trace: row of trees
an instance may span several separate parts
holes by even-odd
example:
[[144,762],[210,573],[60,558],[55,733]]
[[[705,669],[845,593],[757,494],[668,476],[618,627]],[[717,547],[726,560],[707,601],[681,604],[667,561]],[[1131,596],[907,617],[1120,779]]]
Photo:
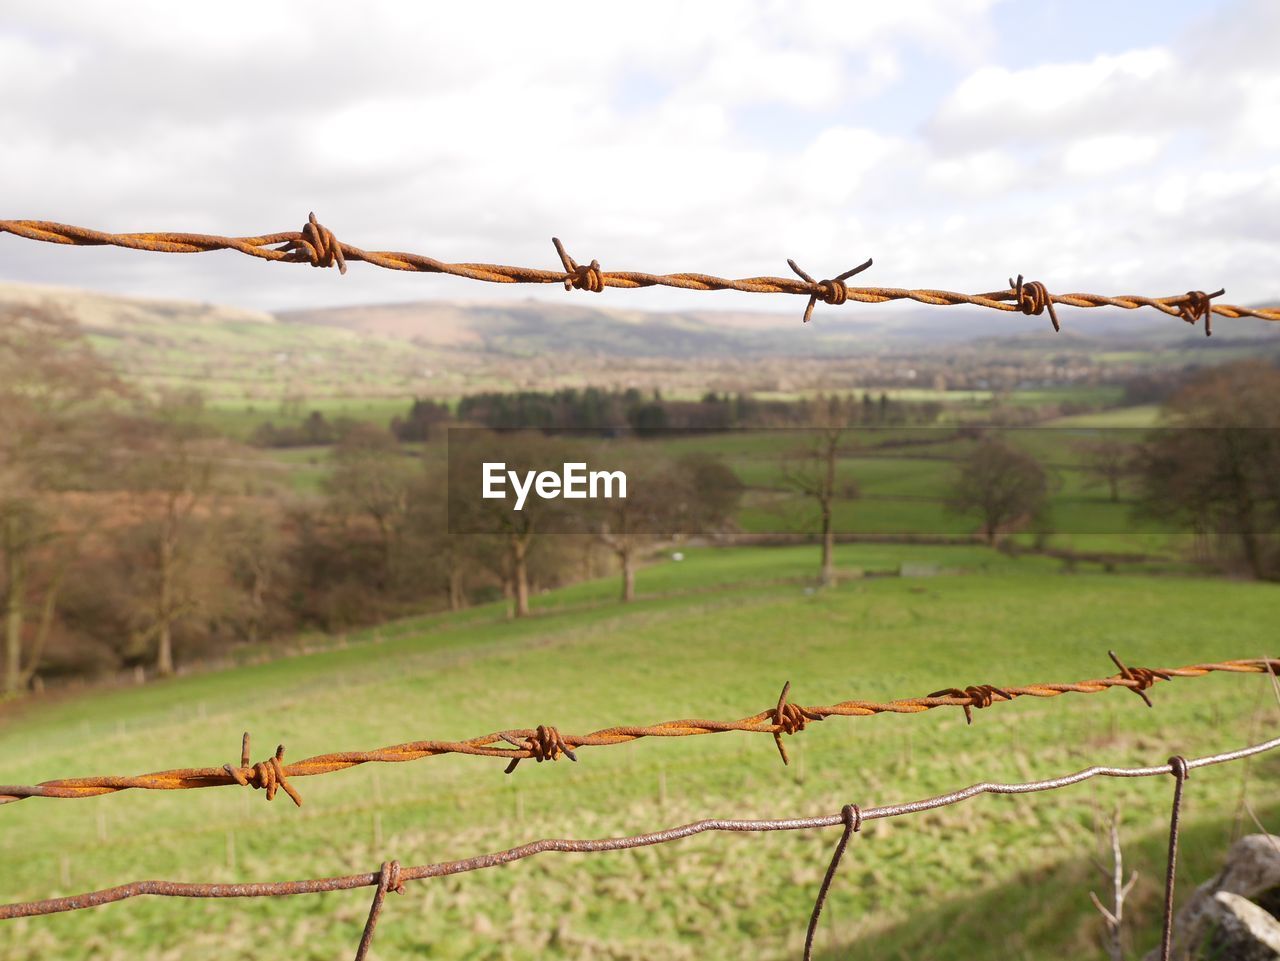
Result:
[[[612,390],[590,387],[581,390],[570,388],[554,391],[486,392],[464,397],[457,406],[458,420],[494,428],[532,428],[548,431],[585,431],[612,432],[623,425],[639,433],[668,429],[722,431],[731,429],[805,425],[815,403],[811,400],[764,400],[745,394],[707,392],[699,401],[666,399],[657,390],[648,395],[636,389]],[[859,398],[855,393],[821,398],[822,405],[837,414],[842,421],[862,425],[880,425],[934,422],[941,410],[941,404],[910,404],[893,400],[881,392],[877,400],[866,392]]]

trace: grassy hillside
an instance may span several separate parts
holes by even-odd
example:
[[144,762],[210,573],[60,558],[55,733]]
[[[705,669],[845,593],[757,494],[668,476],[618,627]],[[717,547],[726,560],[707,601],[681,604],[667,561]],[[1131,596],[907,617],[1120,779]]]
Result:
[[[828,593],[807,590],[817,562],[812,549],[700,550],[642,571],[636,605],[613,604],[614,581],[591,582],[538,598],[535,618],[508,623],[494,607],[398,623],[311,654],[148,686],[44,703],[0,715],[0,783],[236,760],[241,730],[253,731],[255,760],[283,741],[290,757],[547,723],[578,734],[610,724],[693,716],[735,718],[770,706],[786,679],[798,703],[914,695],[953,685],[1078,679],[1110,673],[1105,650],[1115,646],[1132,665],[1174,666],[1207,658],[1260,656],[1273,646],[1277,585],[1061,572],[1041,559],[1010,560],[979,548],[841,547],[843,569],[885,570],[907,561],[941,565],[940,577],[855,579]],[[1048,776],[1095,763],[1148,763],[1225,748],[1276,732],[1280,711],[1263,677],[1213,677],[1158,686],[1152,711],[1124,691],[995,705],[966,727],[959,710],[824,721],[788,741],[793,765],[782,768],[769,737],[729,734],[581,750],[580,763],[524,764],[509,778],[489,759],[448,757],[298,780],[305,807],[233,787],[177,794],[132,792],[83,801],[30,800],[0,808],[0,849],[0,899],[43,897],[148,877],[235,882],[371,871],[386,857],[413,864],[472,854],[543,836],[589,837],[646,830],[709,815],[784,816],[914,798],[984,779]],[[1087,859],[1097,850],[1096,818],[1121,804],[1127,862],[1142,875],[1129,906],[1144,950],[1155,942],[1170,780],[1105,781],[1029,798],[985,798],[932,814],[868,824],[852,846],[834,890],[819,940],[828,957],[966,959],[999,953],[1025,959],[1102,956],[1088,892],[1106,884]],[[374,951],[376,958],[613,958],[794,957],[836,831],[761,836],[706,836],[654,849],[592,857],[549,855],[502,869],[422,883],[388,902]],[[17,961],[49,958],[341,958],[353,951],[369,900],[365,891],[259,902],[139,900],[79,913],[0,924],[0,956]],[[1280,758],[1239,765],[1197,771],[1187,788],[1183,892],[1211,872],[1231,833],[1242,790],[1272,829],[1280,815]]]

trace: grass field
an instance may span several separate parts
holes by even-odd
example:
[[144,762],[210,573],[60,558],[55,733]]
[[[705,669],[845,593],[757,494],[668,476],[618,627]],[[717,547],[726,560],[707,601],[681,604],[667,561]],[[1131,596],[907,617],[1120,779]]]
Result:
[[[1194,578],[1065,573],[1047,558],[1010,559],[982,548],[907,548],[842,546],[837,559],[845,572],[895,570],[903,561],[940,565],[939,577],[849,579],[834,591],[813,593],[813,548],[694,550],[641,571],[637,604],[618,606],[611,578],[537,597],[534,618],[511,623],[494,607],[404,621],[360,634],[319,652],[131,689],[10,708],[0,716],[0,782],[26,783],[59,776],[143,771],[237,760],[241,730],[253,731],[255,760],[283,741],[290,757],[547,723],[571,732],[678,717],[736,718],[769,707],[786,679],[799,703],[916,695],[952,685],[1068,680],[1109,674],[1108,646],[1136,665],[1169,666],[1216,658],[1261,656],[1273,645],[1280,586]],[[473,854],[544,836],[591,837],[648,830],[706,816],[789,816],[914,798],[984,780],[1049,776],[1096,763],[1160,763],[1172,753],[1203,754],[1276,733],[1280,710],[1263,677],[1218,676],[1157,686],[1152,711],[1124,691],[995,705],[967,727],[959,710],[825,721],[788,740],[793,765],[783,768],[768,737],[732,734],[582,749],[579,763],[525,764],[507,778],[496,760],[456,757],[366,767],[297,782],[305,807],[240,788],[121,794],[77,801],[30,800],[0,808],[0,874],[3,901],[63,894],[147,877],[235,882],[371,871],[386,857],[413,864]],[[984,798],[927,815],[869,823],[850,848],[818,936],[823,957],[966,959],[991,956],[1031,959],[1103,957],[1088,893],[1107,884],[1092,866],[1098,817],[1121,804],[1127,864],[1141,873],[1129,906],[1142,952],[1155,943],[1171,780],[1103,781],[1027,798]],[[413,885],[386,905],[374,958],[657,958],[798,957],[806,918],[837,832],[787,834],[701,837],[658,848],[598,856],[548,855],[500,869]],[[368,904],[368,891],[257,902],[137,900],[84,912],[0,924],[0,957],[13,961],[55,958],[343,958],[353,951]],[[1228,842],[1242,795],[1272,828],[1280,817],[1280,758],[1198,771],[1187,785],[1182,894],[1209,875]]]

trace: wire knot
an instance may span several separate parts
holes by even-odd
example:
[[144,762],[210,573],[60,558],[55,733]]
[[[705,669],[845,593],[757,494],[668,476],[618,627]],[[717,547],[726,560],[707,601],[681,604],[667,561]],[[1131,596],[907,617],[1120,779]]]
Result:
[[401,867],[397,859],[388,862],[384,862],[381,867],[379,886],[382,890],[399,894],[405,894],[405,886],[401,876]]
[[848,290],[844,280],[872,266],[870,257],[866,262],[841,274],[834,278],[818,281],[798,266],[794,259],[788,259],[789,267],[811,287],[809,300],[803,318],[803,323],[809,323],[815,304],[820,299],[826,304],[838,306],[847,302]]
[[366,961],[386,896],[390,892],[404,894],[404,884],[399,862],[395,860],[382,863],[377,884],[366,923],[355,957],[355,961]]
[[1130,668],[1121,661],[1114,651],[1107,651],[1110,657],[1120,671],[1120,676],[1124,679],[1134,683],[1129,688],[1145,702],[1148,707],[1153,707],[1152,702],[1145,692],[1155,684],[1156,680],[1171,680],[1172,675],[1167,671],[1157,669],[1137,667]]
[[589,265],[579,265],[566,250],[558,238],[551,238],[566,272],[563,280],[566,290],[577,289],[598,293],[603,292],[604,282],[599,262],[593,259]]
[[[503,732],[499,735],[503,740],[529,752],[529,757],[540,763],[544,761],[556,761],[562,754],[576,763],[577,758],[571,746],[560,734],[555,727],[540,725],[532,732]],[[511,774],[522,758],[513,758],[504,773]]]
[[862,814],[860,808],[857,804],[847,804],[842,809],[842,819],[846,827],[855,833],[860,831],[862,824]]
[[1224,288],[1212,294],[1208,294],[1201,290],[1188,291],[1185,296],[1185,300],[1178,306],[1178,314],[1185,322],[1194,326],[1203,317],[1205,324],[1204,328],[1206,337],[1212,335],[1212,298],[1220,296],[1226,292]]
[[811,915],[806,935],[802,957],[802,961],[811,961],[817,925],[834,878],[849,842],[854,834],[860,831],[862,820],[861,809],[855,804],[847,804],[842,808],[841,816],[844,826],[844,831],[833,852],[832,857],[818,892]]
[[1167,762],[1170,768],[1171,774],[1179,781],[1185,781],[1189,776],[1189,770],[1188,763],[1184,757],[1180,755],[1176,755],[1169,758]]
[[1038,281],[1024,281],[1023,275],[1019,274],[1016,281],[1009,279],[1009,286],[1013,291],[1017,309],[1029,316],[1039,316],[1047,309],[1055,331],[1061,330],[1052,298],[1044,284]]
[[804,730],[808,721],[821,721],[823,717],[807,710],[799,705],[788,702],[790,683],[788,680],[784,685],[773,713],[773,722],[777,729],[773,733],[774,741],[785,766],[789,763],[789,758],[781,735],[793,735]]
[[237,767],[226,763],[223,769],[234,781],[242,786],[265,790],[267,801],[273,800],[278,790],[282,790],[300,807],[303,801],[295,788],[288,782],[283,764],[284,746],[279,744],[274,756],[256,764],[250,764],[250,735],[246,731],[242,739],[241,765]]
[[308,221],[303,227],[298,241],[290,242],[289,247],[295,251],[304,252],[310,264],[314,267],[326,268],[337,265],[341,274],[345,274],[347,269],[341,245],[331,230],[319,223],[314,212],[310,212]]
[[972,712],[973,708],[982,709],[991,706],[996,697],[1006,700],[1011,700],[1015,697],[1008,692],[992,685],[971,685],[963,689],[951,688],[938,691],[928,694],[929,698],[947,697],[968,700],[962,705],[966,718],[967,724],[972,724]]

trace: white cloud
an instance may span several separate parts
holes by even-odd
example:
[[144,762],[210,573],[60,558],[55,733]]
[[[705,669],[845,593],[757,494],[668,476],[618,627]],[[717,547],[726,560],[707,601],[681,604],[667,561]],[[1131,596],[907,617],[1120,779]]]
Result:
[[1148,165],[1159,156],[1166,142],[1164,137],[1124,134],[1109,134],[1098,136],[1084,137],[1070,142],[1062,153],[1061,168],[1066,175],[1089,177],[1111,174],[1132,168]]
[[1110,103],[1112,114],[1127,109],[1127,103],[1153,85],[1166,85],[1178,66],[1170,50],[1150,49],[1096,57],[1087,62],[1050,63],[1022,70],[1012,70],[998,66],[983,67],[961,82],[941,107],[933,125],[943,139],[981,137],[1010,140],[1043,134],[1068,121],[1091,123],[1097,119],[1098,109]]
[[1028,174],[1024,164],[1011,151],[995,148],[978,150],[958,156],[950,156],[937,159],[928,166],[924,174],[927,183],[955,197],[981,198],[1024,185]]
[[[874,255],[874,283],[990,288],[1020,269],[1071,272],[1070,284],[1111,279],[1111,265],[1143,251],[1152,281],[1220,255],[1258,296],[1273,294],[1262,212],[1278,205],[1265,175],[1276,167],[1280,71],[1262,34],[1277,30],[1276,4],[1237,5],[1187,38],[1155,37],[1145,50],[1067,53],[1046,42],[1038,65],[1007,67],[991,0],[898,0],[892,4],[799,2],[598,5],[587,14],[557,15],[531,4],[444,5],[368,2],[357,17],[335,0],[288,6],[228,2],[214,7],[138,1],[118,3],[14,4],[0,35],[0,83],[22,93],[0,100],[0,176],[21,208],[0,215],[42,217],[113,230],[170,229],[248,234],[297,228],[311,208],[346,241],[372,249],[416,250],[442,258],[556,266],[548,237],[558,233],[580,260],[598,257],[606,268],[786,274],[785,257],[827,276]],[[528,291],[355,268],[344,278],[225,255],[184,257],[46,247],[3,237],[0,272],[9,277],[272,306],[432,297],[528,296]],[[629,306],[782,307],[767,298],[640,290],[602,295]],[[1208,47],[1231,49],[1232,57],[1207,58]],[[534,294],[566,296],[554,285]]]

